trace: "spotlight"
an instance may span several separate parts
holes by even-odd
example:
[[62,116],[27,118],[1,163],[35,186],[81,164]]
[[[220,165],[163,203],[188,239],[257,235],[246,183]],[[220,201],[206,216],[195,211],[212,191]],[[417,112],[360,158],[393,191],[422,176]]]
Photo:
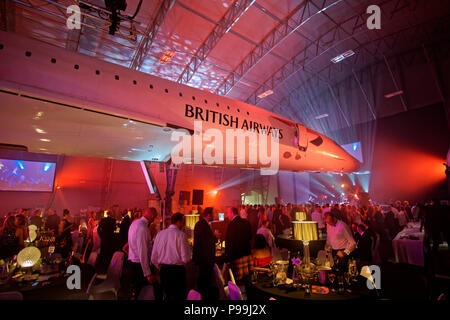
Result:
[[213,190],[212,193],[215,195],[217,195],[218,191],[217,190]]
[[341,187],[344,188],[345,186],[345,184],[341,184]]

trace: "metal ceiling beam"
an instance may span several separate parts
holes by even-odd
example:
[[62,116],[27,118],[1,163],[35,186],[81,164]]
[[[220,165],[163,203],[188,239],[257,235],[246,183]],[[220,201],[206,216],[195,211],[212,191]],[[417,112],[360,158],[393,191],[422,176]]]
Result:
[[[394,86],[396,90],[396,91],[400,91],[400,89],[399,85],[398,85],[391,68],[389,64],[385,55],[383,55],[383,58],[386,66],[389,72],[391,78],[393,82]],[[405,103],[402,95],[399,96],[403,107],[405,111],[408,111],[408,109]]]
[[447,119],[447,126],[450,127],[450,103],[448,97],[444,92],[442,81],[440,80],[438,63],[436,59],[432,60],[428,51],[428,50],[424,44],[422,44],[422,48],[432,75],[434,81],[436,86],[439,93],[440,98],[443,104],[444,111],[446,115]]
[[135,52],[134,53],[130,65],[130,69],[140,70],[144,60],[148,53],[154,39],[159,30],[163,23],[168,13],[176,1],[177,0],[163,0],[159,9],[153,21],[153,23],[149,23],[144,34],[144,36],[140,41]]
[[279,43],[290,35],[294,33],[303,25],[310,20],[313,16],[342,1],[343,0],[339,0],[325,7],[325,2],[323,2],[323,8],[311,14],[310,0],[305,0],[299,5],[273,29],[267,34],[264,38],[238,65],[225,79],[216,89],[215,93],[222,95],[228,94],[233,87],[267,54],[273,50]]
[[332,88],[330,84],[328,84],[328,87],[333,98],[344,119],[347,124],[348,128],[349,127],[351,126],[349,121],[342,108],[339,101],[336,96],[333,89]]
[[368,98],[366,93],[362,86],[362,85],[359,79],[354,70],[352,70],[352,72],[354,76],[354,78],[358,84],[359,87],[361,91],[362,92],[369,109],[372,115],[374,120],[376,120],[376,116],[374,110],[374,109]]
[[194,56],[190,60],[178,78],[177,82],[187,84],[207,57],[224,35],[228,33],[234,25],[247,10],[253,5],[256,0],[235,0],[228,11],[224,15],[218,23],[213,29],[202,44],[197,50]]
[[[331,33],[335,34],[336,29],[341,28],[340,25],[335,25],[330,29],[316,39],[313,43],[310,43],[304,48],[286,64],[284,65],[275,72],[245,100],[248,103],[256,105],[259,100],[257,96],[261,93],[269,89],[274,91],[276,86],[278,86],[300,70],[307,71],[306,66],[311,65],[319,56],[324,54],[326,51],[319,52],[320,42],[326,35]],[[361,51],[355,56],[354,60],[358,59],[358,55],[362,55],[362,50],[371,55],[373,59],[377,58],[378,49],[383,45],[389,46],[387,40],[395,37],[399,38],[398,33],[411,29],[409,25],[408,27],[397,32],[363,43],[358,48],[354,48],[354,52]],[[365,10],[341,23],[353,23],[352,32],[349,37],[336,43],[333,40],[328,43],[328,50],[340,43],[355,36],[358,30],[360,33],[371,32],[367,29],[364,30],[366,22],[364,18]],[[332,71],[342,67],[342,62],[335,64],[330,62],[323,68],[318,71],[311,71],[314,77],[321,77],[324,70],[329,72],[327,79],[322,79],[326,84],[333,79]],[[372,43],[376,43],[376,52],[374,53],[365,48]],[[315,49],[315,55],[308,57],[308,52]],[[382,3],[385,5],[395,0],[387,0]],[[417,24],[414,28],[420,27],[423,24]],[[403,10],[408,7],[402,7]]]

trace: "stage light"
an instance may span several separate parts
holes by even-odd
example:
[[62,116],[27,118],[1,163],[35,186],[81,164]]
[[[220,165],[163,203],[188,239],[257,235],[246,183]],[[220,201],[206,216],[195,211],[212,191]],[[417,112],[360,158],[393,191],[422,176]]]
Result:
[[43,139],[45,138],[41,139],[40,140],[40,141],[45,142],[49,142],[52,140],[48,139]]
[[212,191],[213,195],[217,195],[218,191],[216,190],[214,190]]
[[44,134],[47,133],[43,130],[39,128],[36,128],[35,131],[40,134]]
[[45,163],[44,168],[43,167],[44,172],[46,172],[51,168],[52,164],[50,163]]
[[345,186],[345,184],[341,184],[341,187],[344,188]]

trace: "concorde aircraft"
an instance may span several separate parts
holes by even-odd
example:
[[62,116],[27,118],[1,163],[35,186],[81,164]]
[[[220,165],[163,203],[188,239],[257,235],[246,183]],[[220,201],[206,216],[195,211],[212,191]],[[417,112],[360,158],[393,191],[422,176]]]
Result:
[[[25,145],[28,151],[140,161],[145,160],[160,162],[169,160],[177,142],[173,138],[173,132],[184,132],[192,136],[192,149],[195,143],[194,136],[212,129],[226,136],[226,131],[232,129],[267,137],[269,142],[278,139],[279,147],[277,154],[280,170],[335,172],[348,173],[359,169],[360,163],[331,139],[300,124],[261,108],[124,67],[10,33],[0,32],[0,144]],[[256,146],[248,139],[244,150],[235,145],[234,162],[225,161],[211,164],[203,159],[201,163],[186,159],[187,152],[181,152],[186,163],[231,167],[252,168],[268,167],[259,157],[254,164],[249,156],[251,147],[261,147],[261,140],[257,140]],[[213,140],[199,140],[203,152],[211,147]],[[194,123],[201,124],[201,132],[195,132]],[[212,148],[217,149],[220,145],[214,144]]]

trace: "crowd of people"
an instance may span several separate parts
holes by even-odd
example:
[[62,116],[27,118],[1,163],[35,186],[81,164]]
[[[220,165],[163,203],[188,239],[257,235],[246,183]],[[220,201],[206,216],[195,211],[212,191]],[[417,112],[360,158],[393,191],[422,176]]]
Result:
[[[392,258],[392,239],[411,221],[420,222],[425,231],[425,245],[433,244],[434,250],[444,239],[449,242],[449,216],[447,207],[435,200],[425,204],[417,203],[413,205],[406,201],[384,206],[373,205],[361,206],[338,204],[321,206],[313,203],[302,205],[245,205],[228,208],[226,218],[227,229],[224,235],[212,228],[210,222],[217,219],[217,210],[211,207],[197,209],[201,215],[193,231],[186,229],[184,215],[178,212],[163,220],[155,208],[121,210],[117,218],[117,210],[110,210],[94,212],[74,218],[68,209],[63,210],[61,218],[52,208],[43,213],[39,210],[22,209],[16,213],[10,213],[3,218],[0,231],[0,258],[12,257],[18,253],[28,239],[28,225],[34,224],[41,230],[52,233],[57,239],[56,251],[64,257],[77,254],[82,262],[87,262],[93,252],[97,258],[95,265],[96,273],[105,273],[115,251],[121,250],[126,254],[130,277],[131,297],[137,298],[144,286],[153,283],[156,299],[184,300],[187,292],[186,267],[187,263],[194,263],[198,271],[196,288],[205,299],[218,299],[218,291],[213,282],[216,262],[216,244],[225,242],[225,252],[221,258],[227,268],[231,268],[237,283],[250,275],[254,267],[267,267],[273,259],[277,246],[276,237],[282,234],[290,234],[297,212],[304,212],[307,220],[316,221],[321,234],[326,234],[328,247],[333,250],[333,254],[344,258],[350,256],[366,263],[379,262]],[[373,246],[379,240],[379,251],[377,257],[373,256]]]

